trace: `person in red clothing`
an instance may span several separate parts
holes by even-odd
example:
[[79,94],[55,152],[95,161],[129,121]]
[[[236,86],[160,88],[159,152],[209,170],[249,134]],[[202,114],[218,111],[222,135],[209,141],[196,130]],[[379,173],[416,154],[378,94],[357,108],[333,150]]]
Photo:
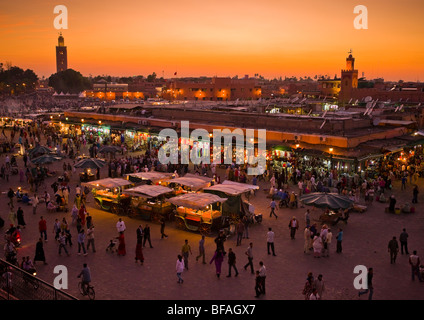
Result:
[[120,234],[117,238],[119,242],[118,250],[117,254],[120,255],[125,256],[126,254],[125,241],[124,232],[120,232]]
[[47,223],[45,219],[41,215],[39,223],[39,227],[40,237],[43,238],[43,233],[44,235],[44,240],[47,241]]
[[79,211],[79,216],[81,220],[81,224],[84,228],[86,221],[86,210],[84,204],[81,204],[81,207]]

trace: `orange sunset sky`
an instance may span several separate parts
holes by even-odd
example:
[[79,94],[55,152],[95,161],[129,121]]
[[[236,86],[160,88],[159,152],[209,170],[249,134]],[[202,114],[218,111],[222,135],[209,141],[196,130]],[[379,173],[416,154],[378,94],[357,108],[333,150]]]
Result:
[[[344,66],[347,53],[351,48],[356,59],[356,68],[369,79],[380,77],[390,80],[424,81],[424,25],[422,17],[424,13],[424,0],[395,1],[359,0],[298,0],[294,1],[278,0],[163,0],[159,1],[133,0],[120,1],[98,0],[74,0],[70,1],[30,0],[11,1],[1,0],[0,5],[0,62],[10,61],[13,65],[33,69],[39,77],[48,76],[56,72],[55,51],[59,30],[55,29],[53,23],[55,16],[53,10],[56,5],[65,5],[68,9],[68,30],[62,30],[68,50],[68,67],[80,71],[84,76],[106,74],[114,76],[147,75],[155,71],[159,76],[171,77],[178,71],[178,77],[193,76],[239,76],[260,74],[267,78],[290,76],[339,75]],[[365,5],[368,9],[368,30],[355,30],[353,23],[356,16],[353,11],[356,5]]]

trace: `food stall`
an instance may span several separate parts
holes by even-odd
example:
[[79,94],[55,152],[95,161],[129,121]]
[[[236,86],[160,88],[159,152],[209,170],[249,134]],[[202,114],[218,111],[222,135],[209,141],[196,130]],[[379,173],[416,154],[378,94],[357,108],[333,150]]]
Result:
[[143,172],[133,173],[127,174],[125,175],[126,179],[132,182],[137,185],[142,185],[147,184],[149,185],[154,184],[158,185],[157,184],[161,185],[163,181],[167,180],[172,179],[173,175],[172,173],[167,173],[152,171],[148,171],[150,172]]
[[192,174],[186,174],[185,176],[164,181],[166,185],[174,190],[174,194],[177,195],[186,193],[191,192],[196,192],[201,190],[210,186],[213,180],[213,179],[208,177]]
[[133,216],[139,216],[145,220],[158,221],[162,218],[166,218],[168,219],[173,211],[173,207],[166,197],[172,195],[173,191],[172,189],[158,185],[141,185],[136,187],[123,190],[123,194],[131,197],[130,207],[128,211],[128,215]]
[[222,184],[218,184],[210,187],[204,188],[204,193],[210,193],[218,195],[218,196],[227,198],[226,202],[222,204],[222,211],[223,215],[230,217],[231,220],[236,221],[246,214],[250,213],[254,214],[254,212],[250,212],[249,208],[253,209],[253,206],[247,201],[243,200],[242,195],[250,195],[251,190],[257,190],[260,188],[258,186],[247,184],[235,182],[229,180],[225,180]]
[[131,197],[122,193],[125,189],[133,186],[132,182],[124,179],[116,178],[107,178],[83,183],[82,186],[92,188],[91,192],[93,193],[94,201],[98,208],[118,214],[124,214],[128,209],[130,205]]
[[177,207],[175,217],[177,227],[184,230],[198,231],[203,235],[208,235],[214,230],[220,230],[218,229],[229,227],[229,220],[222,216],[222,203],[226,201],[226,198],[222,198],[214,194],[208,193],[188,193],[186,194],[171,198],[168,201]]

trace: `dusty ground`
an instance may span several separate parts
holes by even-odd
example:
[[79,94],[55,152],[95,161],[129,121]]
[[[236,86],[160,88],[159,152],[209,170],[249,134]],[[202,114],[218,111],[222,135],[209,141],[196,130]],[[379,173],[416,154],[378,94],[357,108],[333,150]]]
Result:
[[[54,242],[53,221],[65,217],[71,222],[70,213],[47,213],[44,204],[40,205],[36,215],[32,215],[32,206],[23,206],[27,226],[22,233],[23,246],[19,250],[18,257],[34,255],[36,242],[39,238],[38,222],[42,214],[47,220],[49,241],[44,244],[48,265],[37,264],[38,277],[52,284],[55,276],[53,270],[56,265],[65,265],[69,272],[69,293],[81,299],[77,286],[77,275],[85,261],[90,266],[97,299],[132,300],[254,300],[254,276],[242,268],[248,260],[244,253],[250,240],[254,245],[254,265],[257,270],[261,259],[267,268],[267,294],[259,299],[276,300],[286,300],[303,299],[302,290],[308,271],[316,276],[321,273],[326,284],[324,299],[332,300],[339,299],[345,300],[358,299],[353,283],[355,276],[353,270],[356,264],[374,268],[374,299],[385,300],[414,300],[424,298],[424,283],[412,282],[410,278],[410,269],[407,256],[399,254],[396,264],[391,264],[387,250],[388,241],[394,236],[398,237],[404,227],[410,235],[409,250],[417,250],[424,260],[423,235],[424,216],[422,212],[424,200],[424,184],[421,178],[419,184],[421,192],[416,214],[398,215],[384,213],[385,204],[375,203],[364,213],[352,213],[347,225],[338,223],[344,230],[343,254],[335,254],[335,240],[331,247],[331,254],[329,258],[314,259],[312,254],[303,254],[303,233],[305,208],[277,210],[278,219],[270,218],[268,206],[270,201],[263,190],[269,188],[268,183],[259,182],[261,189],[251,200],[257,211],[264,214],[263,224],[250,226],[250,239],[244,239],[241,246],[236,246],[236,237],[231,237],[225,244],[226,249],[232,247],[237,257],[238,277],[226,278],[228,268],[227,259],[223,265],[223,274],[219,281],[215,275],[215,266],[195,261],[200,234],[178,230],[169,222],[166,228],[169,239],[160,240],[159,225],[151,224],[153,249],[144,248],[145,262],[143,266],[134,262],[136,239],[136,229],[139,224],[145,225],[146,221],[123,217],[127,227],[126,235],[127,255],[122,257],[106,253],[105,249],[111,239],[117,236],[115,225],[119,216],[93,208],[91,195],[88,211],[93,217],[95,228],[96,253],[89,252],[86,257],[77,255],[76,226],[71,227],[74,245],[70,250],[72,256],[58,255],[58,245]],[[193,253],[189,260],[190,270],[183,273],[184,284],[178,284],[175,272],[175,263],[185,239],[189,239]],[[0,204],[4,209],[0,214],[8,225],[8,217],[6,192],[10,186],[28,188],[27,183],[19,183],[19,175],[13,175],[8,183],[2,180],[0,186],[1,193]],[[408,186],[406,191],[400,191],[400,181],[395,181],[394,190],[399,204],[412,200],[412,187]],[[276,234],[275,244],[277,257],[267,255],[266,233],[271,226]],[[293,215],[302,223],[295,240],[290,240],[288,222]],[[212,256],[215,246],[212,236],[206,239],[207,263]],[[37,193],[41,196],[46,189],[52,194],[51,185],[58,177],[50,177]],[[73,201],[78,178],[76,174],[72,177],[70,201]],[[63,162],[49,165],[61,174]],[[320,213],[318,209],[312,212],[312,220],[317,219]],[[101,170],[101,179],[107,176],[107,167]],[[23,166],[22,158],[18,158],[19,166]],[[338,228],[332,227],[334,237]],[[4,162],[5,156],[1,155],[0,163]]]

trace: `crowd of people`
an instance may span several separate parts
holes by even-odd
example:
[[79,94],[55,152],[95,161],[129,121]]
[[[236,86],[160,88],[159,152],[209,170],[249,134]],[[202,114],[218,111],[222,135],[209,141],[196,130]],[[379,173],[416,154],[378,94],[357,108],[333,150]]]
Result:
[[[72,255],[73,239],[76,239],[77,254],[85,256],[96,253],[95,240],[95,224],[87,206],[87,198],[89,191],[77,184],[74,188],[70,182],[75,169],[68,160],[64,160],[62,181],[56,181],[38,196],[38,189],[49,175],[42,166],[31,166],[25,159],[22,168],[26,168],[26,180],[32,194],[24,194],[21,190],[10,188],[9,199],[10,223],[19,230],[26,227],[22,207],[14,207],[18,202],[32,206],[32,214],[41,213],[40,205],[45,205],[45,213],[63,211],[63,219],[56,219],[50,226],[42,212],[38,223],[39,238],[35,246],[34,259],[22,257],[21,267],[25,270],[32,270],[38,261],[47,264],[44,246],[48,239],[49,229],[54,235],[58,256],[63,252],[68,256]],[[295,169],[292,175],[265,170],[264,175],[247,178],[246,167],[233,164],[221,172],[222,178],[243,183],[249,182],[255,185],[261,180],[270,185],[269,194],[272,199],[270,217],[275,216],[278,209],[275,200],[285,200],[287,207],[297,208],[298,197],[311,192],[332,190],[337,189],[338,193],[346,195],[358,202],[362,200],[370,204],[376,195],[380,198],[392,192],[392,183],[398,176],[392,172],[374,179],[366,179],[357,174],[352,176],[340,175],[336,172],[314,171]],[[125,174],[143,171],[163,171],[183,175],[189,171],[188,165],[162,165],[158,159],[158,148],[144,150],[143,154],[135,155],[123,151],[119,157],[111,157],[107,166],[107,176],[112,177],[121,177]],[[90,143],[84,135],[69,137],[65,141],[61,135],[53,134],[39,125],[28,126],[11,132],[19,132],[19,137],[28,142],[28,146],[40,144],[42,133],[48,147],[56,147],[58,152],[72,160],[85,148],[91,149],[92,155],[96,155],[100,146],[97,141]],[[325,224],[320,229],[316,223],[312,223],[308,210],[305,214],[304,245],[304,253],[313,252],[314,258],[329,257],[333,242],[337,243],[335,252],[342,253],[343,230],[339,228],[334,238],[330,227]],[[236,265],[236,252],[231,248],[225,251],[226,236],[221,232],[215,239],[216,249],[210,256],[209,264],[214,264],[216,277],[221,278],[222,266],[226,258],[228,263],[228,277],[232,276],[232,269],[238,277],[240,272]],[[253,243],[249,242],[245,252],[247,262],[242,268],[255,276],[255,298],[265,295],[265,281],[267,272],[262,260],[256,266],[253,262]],[[150,226],[144,222],[135,230],[129,230],[136,234],[134,261],[142,265],[146,262],[143,250],[147,245],[152,249]],[[119,218],[116,224],[116,236],[111,240],[106,252],[113,252],[122,257],[128,254],[125,236],[128,232],[123,219]],[[321,274],[316,280],[310,273],[307,279],[303,293],[306,300],[321,299],[325,289]],[[177,256],[176,269],[178,283],[183,283],[183,273],[189,270],[189,256],[193,254],[187,239]],[[213,177],[218,184],[221,178],[216,167],[212,165],[194,166],[193,172]],[[249,222],[242,219],[237,226],[237,246],[241,246],[243,239],[249,239]],[[266,238],[268,254],[276,257],[273,232],[270,227]],[[294,216],[288,224],[290,238],[294,240],[300,224]],[[205,250],[205,236],[199,240],[199,253],[195,261],[201,258],[203,263],[207,264]],[[417,173],[411,174],[405,171],[402,177],[402,187],[405,180],[410,177],[410,184],[416,182]],[[7,255],[16,250],[12,241],[7,241],[5,248]],[[166,223],[162,221],[161,238],[167,238],[164,228]],[[4,167],[12,167],[12,161],[6,157]],[[418,201],[417,188],[414,192],[413,203]],[[394,207],[393,199],[390,203],[390,210]],[[413,259],[415,269],[417,259]]]

